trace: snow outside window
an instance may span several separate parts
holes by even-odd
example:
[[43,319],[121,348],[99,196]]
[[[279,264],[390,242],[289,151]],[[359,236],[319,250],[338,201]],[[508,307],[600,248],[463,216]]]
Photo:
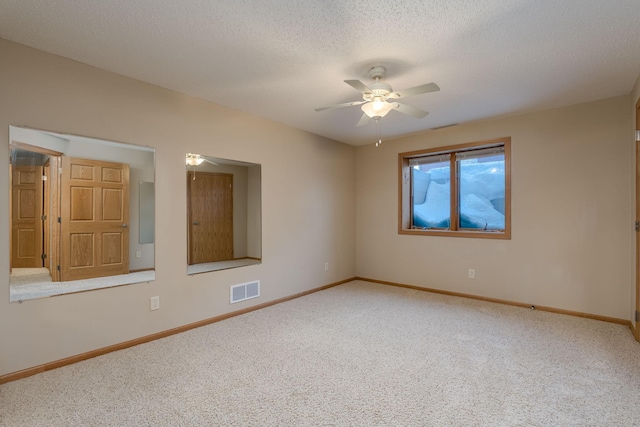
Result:
[[449,235],[453,233],[463,237],[477,237],[510,238],[510,196],[509,192],[510,168],[510,137],[498,140],[460,145],[400,154],[402,191],[400,232],[406,234],[426,234]]

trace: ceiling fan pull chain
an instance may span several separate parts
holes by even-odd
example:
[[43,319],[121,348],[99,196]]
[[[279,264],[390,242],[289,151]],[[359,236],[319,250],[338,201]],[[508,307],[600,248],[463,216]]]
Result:
[[378,140],[376,143],[376,147],[377,147],[382,144],[381,135],[380,119],[375,119],[377,128],[377,132]]

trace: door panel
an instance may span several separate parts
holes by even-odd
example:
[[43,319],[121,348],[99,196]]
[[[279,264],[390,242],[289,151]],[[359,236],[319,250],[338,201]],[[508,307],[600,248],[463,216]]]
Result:
[[72,221],[94,221],[95,207],[95,188],[91,187],[86,187],[72,186],[70,189],[70,200],[71,206],[70,213]]
[[102,240],[103,247],[102,248],[102,264],[105,265],[119,264],[123,262],[123,233],[104,233]]
[[42,206],[43,189],[42,180],[43,170],[42,166],[12,166],[11,171],[12,178],[11,207],[11,247],[12,251],[11,262],[11,268],[37,268],[43,266],[42,253],[43,255]]
[[17,230],[16,234],[17,244],[17,259],[21,259],[32,258],[36,252],[35,242],[36,238],[35,231],[33,228],[23,228]]
[[124,222],[123,214],[123,210],[121,204],[124,197],[121,189],[115,189],[105,188],[102,193],[103,197],[103,201],[102,205],[103,209],[102,213],[102,217],[104,220]]
[[62,157],[61,207],[61,281],[101,277],[128,273],[129,230],[128,226],[129,214],[129,166],[124,164]]
[[188,175],[189,237],[189,265],[195,264],[229,260],[233,259],[233,175],[225,174],[198,172],[193,180],[194,175],[191,171]]
[[81,267],[92,267],[95,265],[93,260],[94,250],[94,241],[95,235],[92,233],[70,233],[70,247],[71,251],[70,256],[70,265],[72,268]]

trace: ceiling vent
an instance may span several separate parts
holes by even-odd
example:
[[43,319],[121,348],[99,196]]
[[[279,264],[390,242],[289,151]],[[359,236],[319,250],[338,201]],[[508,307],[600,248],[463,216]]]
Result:
[[456,126],[459,124],[457,123],[454,123],[450,124],[437,127],[430,128],[433,130],[443,129],[446,128]]

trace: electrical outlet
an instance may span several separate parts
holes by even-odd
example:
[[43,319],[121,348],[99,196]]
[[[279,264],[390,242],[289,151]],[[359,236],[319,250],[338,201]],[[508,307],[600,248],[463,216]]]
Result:
[[468,278],[473,279],[475,279],[475,269],[469,269],[468,272]]
[[141,251],[136,251],[135,253],[135,257],[137,258],[141,258],[142,254]]
[[325,262],[324,267],[324,271],[328,271],[329,269],[329,263],[327,262]]
[[154,296],[150,298],[150,311],[157,310],[160,308],[160,303],[159,296]]

